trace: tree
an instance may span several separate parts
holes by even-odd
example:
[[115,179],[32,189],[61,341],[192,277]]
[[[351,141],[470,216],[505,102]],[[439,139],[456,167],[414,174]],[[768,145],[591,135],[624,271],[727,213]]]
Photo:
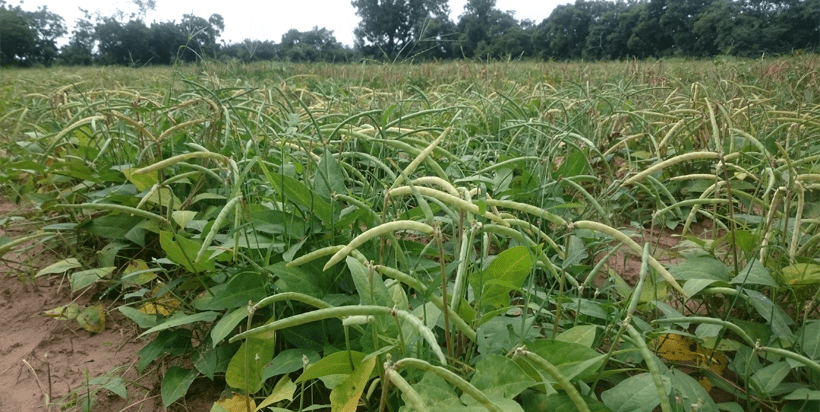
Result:
[[208,56],[216,56],[218,49],[217,39],[221,36],[222,31],[224,31],[224,18],[219,14],[212,14],[207,20],[192,14],[185,14],[180,24],[183,31],[188,37],[187,48],[196,53],[183,53],[184,60],[191,61]]
[[485,49],[490,41],[490,36],[491,12],[495,10],[496,0],[469,0],[464,7],[464,12],[460,17],[457,26],[459,36],[457,46],[461,54],[465,57],[474,57],[479,46],[482,42]]
[[59,60],[61,64],[70,65],[88,65],[92,64],[94,57],[93,53],[97,38],[95,34],[95,29],[93,23],[91,23],[91,15],[88,10],[80,8],[79,10],[84,14],[84,18],[78,18],[75,22],[71,38],[68,44],[61,49]]
[[35,60],[47,66],[52,65],[58,54],[58,49],[56,40],[67,33],[63,18],[55,13],[49,11],[47,6],[41,6],[36,12],[27,12],[27,17],[30,27],[35,30],[37,34]]
[[585,59],[595,60],[614,59],[621,59],[627,52],[627,45],[629,34],[621,31],[622,27],[620,17],[627,11],[627,6],[623,3],[605,3],[601,14],[590,19],[590,27],[582,54]]
[[301,32],[295,29],[290,30],[282,36],[280,46],[282,52],[288,60],[295,61],[334,61],[342,47],[333,34],[333,31],[315,26],[311,31]]
[[660,27],[659,18],[653,14],[648,3],[640,3],[633,6],[627,11],[620,16],[621,23],[618,30],[627,36],[626,51],[625,57],[647,58],[651,56],[659,58],[665,46],[663,42],[666,41],[664,36],[660,35],[662,31]]
[[697,54],[697,50],[695,49],[696,37],[693,31],[693,27],[696,16],[710,4],[713,0],[665,0],[665,9],[659,21],[663,31],[673,39],[673,53],[686,56],[692,56]]
[[124,24],[111,17],[105,17],[95,27],[95,34],[99,41],[100,61],[104,64],[114,64],[135,66],[149,64],[153,57],[149,44],[151,32],[141,20],[132,20]]
[[790,50],[809,49],[817,50],[820,45],[820,25],[817,24],[820,19],[820,0],[783,0],[788,6],[777,17],[777,23],[786,29],[783,38]]
[[456,25],[448,18],[439,16],[427,19],[423,25],[417,26],[415,37],[415,48],[413,57],[427,58],[432,59],[444,59],[457,57],[455,45],[458,36]]
[[227,57],[240,60],[245,62],[249,62],[263,60],[272,60],[276,58],[280,55],[280,46],[273,42],[268,40],[264,41],[245,39],[240,43],[232,43],[220,48],[220,56]]
[[186,45],[188,38],[182,27],[174,21],[166,21],[164,22],[153,22],[150,27],[150,33],[149,48],[153,58],[152,63],[157,64],[173,64],[181,54],[181,48]]
[[457,27],[459,35],[456,45],[459,55],[466,57],[496,57],[532,55],[531,29],[535,26],[529,23],[527,30],[516,19],[512,11],[505,12],[495,7],[496,0],[470,0],[465,5],[464,12],[460,17]]
[[3,2],[0,6],[0,64],[5,65],[31,65],[36,54],[37,38],[37,31],[31,28],[25,12],[19,6],[6,8]]
[[698,55],[705,56],[711,56],[721,53],[730,53],[734,42],[733,37],[734,33],[734,20],[737,15],[738,11],[737,7],[729,0],[717,0],[708,7],[703,10],[697,17],[693,25],[693,32],[697,40],[695,46]]
[[553,58],[561,60],[572,59],[579,59],[589,31],[590,18],[585,1],[577,0],[575,4],[563,5],[556,7],[551,14],[539,27],[538,39],[542,42],[546,42],[547,47],[543,47],[546,53],[541,56],[545,58]]
[[406,56],[411,50],[415,35],[421,31],[417,28],[424,26],[429,19],[436,18],[446,18],[449,10],[446,0],[352,0],[352,4],[361,20],[354,32],[356,39],[356,46],[371,55],[383,55],[391,58],[399,56],[403,51]]

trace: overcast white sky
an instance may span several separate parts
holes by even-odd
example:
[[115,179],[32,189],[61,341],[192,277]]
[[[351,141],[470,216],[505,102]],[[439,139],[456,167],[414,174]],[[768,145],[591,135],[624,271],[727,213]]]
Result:
[[[229,43],[238,42],[245,39],[271,40],[278,43],[285,32],[292,28],[302,31],[308,31],[314,26],[324,27],[333,31],[336,39],[347,45],[353,45],[353,30],[360,20],[349,0],[156,0],[156,11],[147,14],[146,25],[153,21],[180,20],[184,14],[191,13],[207,19],[213,13],[221,14],[225,21],[225,31],[221,37]],[[110,15],[118,8],[129,12],[136,9],[128,0],[24,0],[22,6],[24,10],[33,11],[42,5],[47,5],[49,10],[62,16],[70,27],[77,18],[82,16],[77,7],[92,11],[99,10],[104,15]],[[574,3],[574,0],[497,0],[497,7],[502,10],[513,10],[517,19],[529,19],[539,23],[548,16],[558,4]],[[458,16],[462,14],[466,0],[449,0],[452,20],[457,21]],[[16,6],[21,0],[8,0],[8,4]]]

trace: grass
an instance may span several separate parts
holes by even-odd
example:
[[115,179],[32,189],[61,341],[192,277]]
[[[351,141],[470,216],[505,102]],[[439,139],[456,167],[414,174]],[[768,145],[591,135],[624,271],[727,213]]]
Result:
[[[183,397],[194,379],[224,381],[226,398],[296,410],[330,403],[337,410],[435,410],[479,404],[490,410],[578,409],[583,410],[798,410],[818,407],[818,283],[820,279],[818,220],[818,57],[802,56],[783,59],[583,63],[532,62],[317,65],[209,62],[194,66],[140,69],[105,68],[5,71],[2,81],[2,181],[7,197],[36,207],[44,235],[82,261],[69,275],[74,292],[97,286],[119,295],[120,311],[144,329],[140,371],[162,356],[170,365],[160,388],[166,407]],[[639,262],[640,270],[617,272],[618,260]],[[673,249],[658,240],[674,233]]]

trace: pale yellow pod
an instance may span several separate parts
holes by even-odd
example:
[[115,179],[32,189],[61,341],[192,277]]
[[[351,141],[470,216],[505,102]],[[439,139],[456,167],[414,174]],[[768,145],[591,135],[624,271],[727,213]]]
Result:
[[432,226],[420,222],[407,220],[401,220],[390,222],[377,226],[366,231],[355,238],[347,245],[333,255],[324,267],[323,270],[330,268],[343,259],[355,249],[371,239],[386,234],[403,230],[420,232],[429,235],[433,233],[434,229]]

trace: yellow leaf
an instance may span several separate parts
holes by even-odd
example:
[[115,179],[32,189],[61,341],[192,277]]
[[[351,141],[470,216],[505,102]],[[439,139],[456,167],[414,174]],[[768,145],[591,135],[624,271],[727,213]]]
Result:
[[[255,401],[251,398],[245,395],[239,394],[235,394],[229,398],[222,399],[216,402],[215,405],[219,405],[225,410],[229,412],[251,412],[257,409]],[[248,410],[248,405],[250,405],[251,410]]]
[[89,332],[96,333],[102,332],[105,328],[105,312],[101,303],[95,306],[88,307],[77,316],[77,320],[81,327]]
[[[721,375],[729,363],[722,351],[714,351],[702,348],[695,340],[683,335],[673,334],[665,334],[658,337],[656,341],[657,345],[657,354],[662,358],[670,361],[681,362],[694,362],[699,368],[707,368],[716,374]],[[713,386],[706,377],[702,377],[699,381],[706,391],[710,391]]]
[[376,363],[377,357],[372,357],[362,361],[355,371],[349,375],[330,392],[331,412],[354,412],[358,409],[358,405],[366,385]]
[[[699,362],[699,366],[706,367],[717,375],[722,375],[729,363],[728,359],[724,355],[722,351],[714,351],[708,350],[703,350],[704,357]],[[699,382],[707,392],[711,390],[713,386],[706,376],[699,379]]]
[[293,383],[289,376],[284,375],[277,383],[271,393],[256,409],[257,411],[263,408],[284,400],[292,401],[294,393],[297,389],[297,385]]
[[[173,314],[180,307],[181,303],[179,300],[169,293],[167,293],[152,301],[154,302],[147,302],[142,304],[138,310],[147,314],[158,314],[167,317]],[[160,291],[164,284],[160,282],[151,292],[151,296],[156,296]]]
[[146,283],[156,278],[156,274],[153,272],[148,272],[149,268],[146,262],[141,259],[133,259],[125,268],[122,275],[123,283],[123,287],[137,287]]
[[154,185],[158,180],[158,175],[156,171],[135,175],[131,174],[134,169],[131,168],[127,169],[122,169],[121,171],[130,182],[135,185],[138,191],[142,192]]
[[665,334],[657,337],[657,355],[662,358],[667,360],[679,362],[695,362],[701,358],[697,351],[698,351],[697,343],[688,337],[677,334]]
[[44,312],[45,315],[60,320],[70,320],[74,319],[78,316],[80,307],[77,303],[72,303],[70,304],[61,306]]

